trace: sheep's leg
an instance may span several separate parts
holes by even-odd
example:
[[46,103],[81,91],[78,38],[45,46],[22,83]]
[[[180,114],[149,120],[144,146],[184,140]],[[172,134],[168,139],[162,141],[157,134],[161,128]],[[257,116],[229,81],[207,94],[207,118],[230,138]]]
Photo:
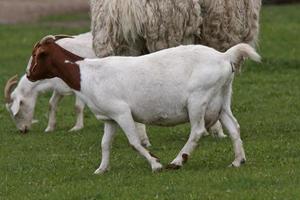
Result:
[[189,105],[188,109],[189,113],[189,117],[191,125],[191,130],[189,138],[187,142],[177,156],[167,167],[169,169],[179,169],[188,159],[188,158],[197,145],[198,142],[200,138],[204,135],[206,131],[204,118],[205,104],[201,104],[200,102],[194,103],[196,102],[192,102],[191,105]]
[[216,137],[220,138],[224,138],[227,137],[224,133],[222,127],[222,126],[219,120],[210,128],[209,129],[209,133]]
[[151,145],[151,144],[147,135],[146,130],[146,126],[143,124],[135,122],[137,123],[135,123],[137,134],[138,132],[138,135],[142,145],[145,147],[150,147]]
[[46,127],[45,132],[50,132],[54,130],[55,129],[56,121],[56,111],[58,103],[59,103],[63,96],[56,91],[54,89],[52,96],[49,101],[49,118],[47,128]]
[[145,149],[141,144],[140,140],[138,137],[138,133],[137,135],[135,124],[131,114],[129,110],[128,112],[124,113],[121,115],[120,115],[115,119],[116,121],[122,129],[127,137],[131,146],[136,150],[143,156],[145,157],[150,164],[153,172],[158,171],[162,169],[162,165],[159,162],[158,158]]
[[77,131],[83,128],[84,126],[83,119],[84,121],[84,111],[83,113],[85,105],[83,101],[77,96],[76,97],[75,106],[75,110],[77,118],[76,123],[73,128],[72,128],[68,131]]
[[102,148],[102,158],[101,163],[99,167],[94,173],[97,174],[101,174],[105,172],[109,169],[109,161],[111,144],[113,139],[114,134],[115,135],[117,127],[117,125],[115,122],[111,121],[106,121],[104,127],[104,134],[102,138],[101,146]]
[[230,109],[230,108],[222,111],[221,115],[221,119],[220,117],[222,123],[228,131],[233,144],[235,156],[235,159],[230,166],[238,167],[242,164],[245,163],[246,159],[242,141],[240,137],[240,129],[239,125],[237,121],[233,115]]

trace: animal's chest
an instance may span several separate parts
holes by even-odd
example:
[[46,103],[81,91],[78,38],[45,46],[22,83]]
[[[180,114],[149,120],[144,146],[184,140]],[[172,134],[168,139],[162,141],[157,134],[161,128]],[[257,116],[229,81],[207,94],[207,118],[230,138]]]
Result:
[[96,103],[97,102],[94,96],[87,96],[82,93],[78,92],[75,92],[78,97],[87,104],[87,105],[90,109],[95,115],[100,120],[105,117],[100,117],[104,114],[99,109]]

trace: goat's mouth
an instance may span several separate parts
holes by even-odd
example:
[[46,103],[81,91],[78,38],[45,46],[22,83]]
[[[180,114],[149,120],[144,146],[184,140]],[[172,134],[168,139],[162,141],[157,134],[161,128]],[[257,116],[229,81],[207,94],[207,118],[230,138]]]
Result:
[[20,133],[25,134],[30,130],[26,127],[28,126],[26,126],[22,129],[20,129]]

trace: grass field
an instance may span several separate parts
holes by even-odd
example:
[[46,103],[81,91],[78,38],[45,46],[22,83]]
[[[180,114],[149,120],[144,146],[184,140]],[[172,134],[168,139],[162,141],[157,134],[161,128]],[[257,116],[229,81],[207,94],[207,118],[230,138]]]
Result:
[[[96,121],[93,115],[86,108],[85,117],[85,129],[75,133],[68,133],[67,130],[72,127],[75,121],[73,109],[74,97],[68,97],[63,100],[58,110],[58,119],[57,130],[49,135],[42,132],[46,128],[49,93],[40,96],[36,110],[36,118],[41,121],[32,127],[32,131],[26,135],[20,135],[5,109],[4,102],[0,106],[0,199],[22,200],[27,199],[181,199],[254,199],[300,199],[300,49],[300,5],[273,7],[263,7],[261,15],[261,35],[258,49],[263,58],[262,64],[246,63],[242,75],[237,76],[234,84],[233,111],[241,126],[241,133],[247,155],[247,164],[238,169],[227,168],[233,159],[233,152],[230,139],[218,139],[210,137],[204,137],[186,165],[178,171],[165,171],[153,174],[147,162],[130,148],[124,135],[120,130],[113,144],[111,159],[111,171],[101,176],[93,175],[93,171],[98,167],[100,160],[100,143],[103,132],[103,123]],[[45,18],[38,23],[26,25],[0,25],[0,85],[4,86],[7,79],[14,74],[23,74],[34,43],[46,34],[55,33],[75,34],[88,31],[88,24],[81,27],[55,25],[56,20],[70,22],[74,19],[88,19],[87,15],[78,14],[70,16],[57,16]],[[187,140],[189,129],[188,124],[172,128],[148,127],[148,131],[152,144],[151,151],[161,158],[162,163],[166,164],[172,160]],[[2,92],[0,98],[4,99]]]

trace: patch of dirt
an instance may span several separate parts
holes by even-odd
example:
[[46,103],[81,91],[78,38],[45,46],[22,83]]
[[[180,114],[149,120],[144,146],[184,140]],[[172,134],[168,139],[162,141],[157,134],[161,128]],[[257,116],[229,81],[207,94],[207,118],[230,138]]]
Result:
[[56,14],[62,14],[66,13],[83,11],[84,12],[89,12],[89,0],[0,0],[0,24],[8,24],[24,22],[31,22],[35,21],[41,17],[44,16]]

